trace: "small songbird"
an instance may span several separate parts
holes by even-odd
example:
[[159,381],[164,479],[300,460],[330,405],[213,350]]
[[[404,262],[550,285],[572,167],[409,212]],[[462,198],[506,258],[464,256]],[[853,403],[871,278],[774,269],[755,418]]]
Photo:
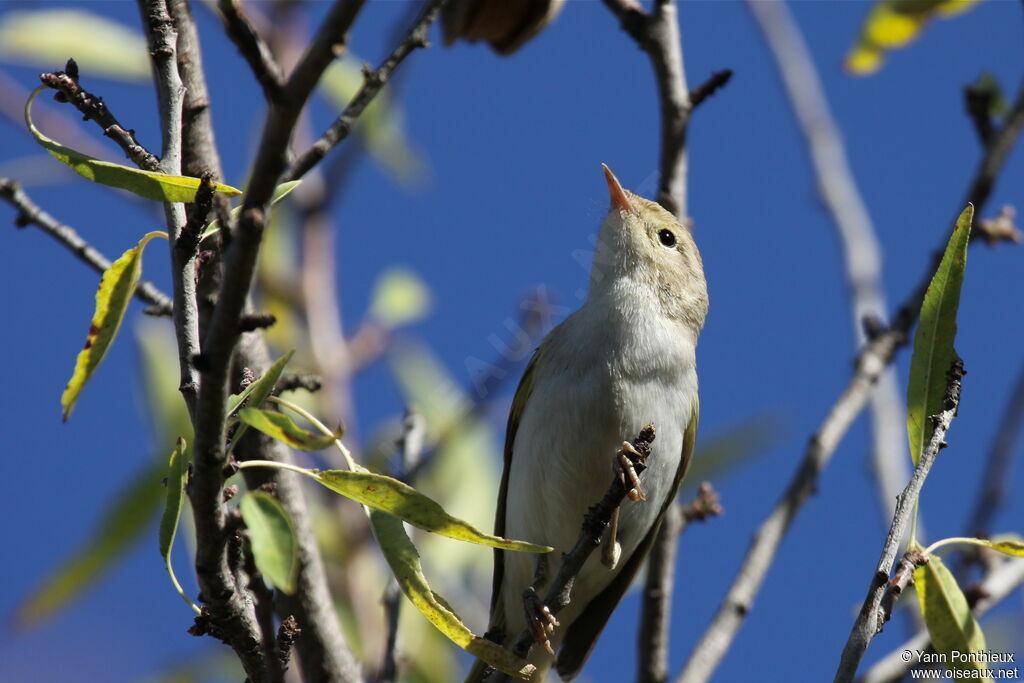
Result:
[[[709,305],[702,260],[689,229],[657,204],[623,189],[607,166],[603,166],[612,204],[599,233],[586,303],[544,338],[529,364],[515,394],[507,427],[504,468],[496,512],[496,535],[550,545],[556,550],[544,556],[496,552],[489,633],[499,635],[508,648],[528,625],[523,592],[532,585],[541,596],[558,569],[558,557],[571,549],[579,534],[584,512],[601,498],[612,482],[616,452],[648,423],[658,430],[645,472],[640,475],[645,501],[623,501],[613,539],[611,527],[574,582],[570,603],[556,616],[559,623],[549,639],[558,659],[539,646],[533,647],[529,661],[539,669],[532,679],[541,682],[553,664],[564,681],[578,674],[611,614],[623,596],[648,553],[666,509],[673,502],[693,452],[699,411],[695,348]],[[468,680],[479,680],[486,668],[478,661]],[[535,575],[537,562],[550,565]],[[504,680],[502,674],[494,674],[488,681]]]

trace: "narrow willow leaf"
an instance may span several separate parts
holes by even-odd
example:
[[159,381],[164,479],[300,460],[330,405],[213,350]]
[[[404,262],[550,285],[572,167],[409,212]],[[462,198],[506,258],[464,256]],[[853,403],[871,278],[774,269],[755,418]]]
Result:
[[855,75],[866,75],[876,72],[881,66],[886,52],[907,45],[917,37],[931,18],[953,16],[967,10],[980,0],[879,0],[871,8],[856,42],[847,55],[845,62],[846,69]]
[[[126,190],[149,199],[170,202],[193,202],[201,180],[193,177],[171,175],[138,169],[111,162],[100,160],[64,146],[42,134],[31,121],[31,105],[36,96],[47,88],[41,85],[30,96],[25,105],[25,121],[35,140],[53,156],[86,179],[101,184]],[[217,182],[215,190],[230,196],[242,194],[240,190]]]
[[238,415],[242,422],[296,449],[308,451],[316,451],[321,450],[333,444],[335,440],[341,437],[344,431],[342,427],[331,435],[321,435],[315,434],[296,425],[290,417],[281,413],[266,411],[251,407],[245,407],[240,410]]
[[[272,207],[282,200],[292,192],[302,181],[301,179],[280,184],[274,189],[270,204]],[[200,240],[204,239],[216,233],[220,230],[220,225],[218,220],[214,220],[205,228],[201,234]],[[242,207],[239,205],[231,210],[231,216],[238,217]]]
[[371,300],[370,316],[386,327],[393,328],[413,323],[421,319],[428,314],[431,307],[431,293],[425,282],[414,272],[405,268],[391,268],[384,272],[377,281]]
[[159,535],[159,547],[170,579],[177,592],[196,613],[200,613],[200,609],[186,594],[175,575],[172,564],[171,554],[180,518],[188,475],[188,460],[185,440],[179,437],[169,460],[166,479],[166,501],[160,524]]
[[246,494],[241,500],[240,510],[248,531],[254,561],[261,574],[278,589],[289,595],[294,593],[297,567],[297,545],[293,526],[289,517],[277,499],[265,492],[255,491]]
[[96,305],[84,347],[78,354],[73,374],[65,389],[61,398],[63,421],[69,418],[85,384],[92,376],[109,349],[119,329],[142,273],[142,253],[149,241],[156,237],[167,237],[165,232],[151,232],[144,236],[135,247],[128,250],[103,273],[96,297]]
[[388,512],[421,529],[451,538],[506,550],[541,553],[552,552],[551,547],[503,538],[483,533],[468,523],[449,515],[440,504],[407,484],[393,478],[368,472],[356,472],[344,470],[313,471],[316,479],[332,490],[369,507]]
[[[273,364],[262,376],[247,387],[239,395],[234,395],[229,398],[229,417],[234,415],[244,404],[257,409],[272,392],[282,373],[284,368],[294,354],[294,350],[290,350]],[[238,443],[248,427],[247,423],[240,423],[232,438],[232,446]]]
[[999,552],[1009,555],[1019,557],[1024,557],[1024,540],[1013,534],[1002,534],[982,542],[988,547]]
[[74,554],[63,562],[17,609],[13,620],[20,627],[29,627],[39,624],[80,596],[107,572],[143,535],[154,519],[158,510],[163,489],[161,483],[166,471],[163,463],[154,462],[129,482],[108,507],[87,542]]
[[980,626],[971,613],[966,600],[955,579],[938,556],[931,555],[927,564],[917,568],[914,573],[914,579],[923,617],[936,652],[945,654],[952,668],[967,669],[982,669],[987,667],[982,662],[963,662],[961,657],[952,657],[953,650],[961,653],[980,652],[986,649],[985,637]]
[[472,633],[442,597],[432,590],[423,573],[418,552],[406,533],[401,520],[381,510],[371,510],[369,514],[373,532],[402,591],[413,605],[436,627],[453,642],[481,660],[485,661],[504,673],[524,679],[529,678],[535,668],[495,643]]
[[959,217],[948,243],[940,264],[929,285],[921,308],[919,323],[916,330],[907,391],[908,435],[912,460],[916,464],[933,431],[928,417],[941,412],[947,387],[947,373],[956,356],[954,341],[956,333],[956,319],[966,262],[966,254],[974,208],[969,204]]
[[150,79],[151,75],[145,38],[140,31],[92,12],[77,8],[11,10],[0,17],[0,57],[46,67],[63,63],[72,55],[84,72],[90,75],[138,82]]

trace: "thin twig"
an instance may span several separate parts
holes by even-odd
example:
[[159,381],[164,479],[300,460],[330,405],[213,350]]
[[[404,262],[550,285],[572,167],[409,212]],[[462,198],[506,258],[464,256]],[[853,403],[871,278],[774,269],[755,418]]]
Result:
[[[925,292],[942,256],[941,246],[935,252],[921,280],[900,308],[890,328],[878,332],[859,353],[852,377],[809,440],[800,464],[778,502],[756,532],[734,580],[718,611],[692,652],[676,683],[694,683],[707,680],[721,661],[750,610],[784,536],[799,510],[816,488],[818,477],[828,463],[839,443],[865,405],[878,379],[899,348],[906,344],[909,332],[916,321]],[[997,176],[1024,123],[1024,87],[1022,87],[1011,113],[983,157],[972,181],[968,196],[979,214],[988,198]],[[948,233],[943,233],[941,245],[948,241]]]
[[[980,617],[1014,593],[1024,582],[1024,560],[1013,558],[1003,561],[995,568],[979,583],[965,591],[975,617]],[[861,677],[857,679],[858,683],[894,683],[904,678],[909,670],[919,663],[916,654],[927,650],[930,645],[930,637],[927,631],[923,630],[881,659]]]
[[85,120],[92,120],[103,130],[103,134],[117,143],[122,149],[130,160],[142,169],[153,171],[159,170],[160,160],[137,141],[134,130],[124,128],[106,105],[102,98],[86,91],[78,82],[79,76],[78,67],[74,59],[69,59],[63,71],[44,73],[40,75],[40,81],[48,87],[57,90],[59,94],[54,97],[59,101],[69,103],[81,112]]
[[263,89],[264,95],[268,102],[277,101],[281,96],[284,85],[284,78],[282,70],[269,47],[245,14],[239,0],[218,0],[217,6],[222,18],[228,36],[234,43],[252,71],[254,76]]
[[[912,477],[899,497],[889,530],[866,597],[843,651],[835,679],[836,683],[844,683],[852,681],[869,643],[890,618],[896,595],[910,578],[890,583],[890,574],[907,526],[912,516],[916,513],[917,501],[924,482],[941,449],[946,446],[945,437],[959,406],[961,381],[964,372],[962,360],[955,360],[947,375],[947,386],[942,411],[931,418],[933,429],[929,442],[920,455]],[[921,562],[911,557],[906,564],[913,565]],[[912,566],[909,572],[903,571],[904,577],[913,571]]]
[[428,47],[428,29],[448,0],[432,0],[425,7],[406,37],[382,63],[377,69],[365,73],[362,86],[342,113],[310,148],[301,154],[293,163],[285,175],[284,180],[295,180],[302,177],[350,134],[356,122],[367,106],[387,83],[395,69],[414,49]]
[[[816,176],[819,193],[838,233],[842,246],[847,284],[851,298],[851,310],[856,348],[863,347],[869,330],[887,324],[887,305],[883,288],[880,248],[872,222],[850,167],[841,133],[834,120],[814,62],[799,27],[784,2],[747,2],[773,56],[807,145]],[[877,486],[882,521],[891,518],[895,499],[911,474],[905,455],[905,417],[894,368],[888,368],[883,373],[870,399],[872,426],[872,464]]]
[[[33,224],[63,245],[89,267],[101,274],[111,266],[111,261],[101,253],[86,242],[73,228],[60,222],[33,202],[16,181],[6,178],[0,178],[0,197],[16,208],[18,212],[15,222],[18,227],[23,227]],[[172,307],[172,300],[147,280],[139,284],[134,293],[135,297],[150,305],[146,312],[155,315],[170,316]]]

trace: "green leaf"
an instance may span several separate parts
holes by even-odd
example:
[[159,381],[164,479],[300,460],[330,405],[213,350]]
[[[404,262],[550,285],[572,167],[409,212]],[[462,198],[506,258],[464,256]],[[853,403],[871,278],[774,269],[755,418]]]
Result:
[[[279,184],[275,189],[271,198],[270,205],[273,206],[282,200],[292,192],[302,181],[300,179]],[[201,234],[200,241],[218,232],[220,229],[219,221],[215,219],[205,228]],[[242,207],[239,205],[231,210],[231,216],[236,217],[239,215]]]
[[[30,96],[25,105],[25,121],[35,140],[53,156],[86,179],[101,184],[126,190],[149,199],[170,202],[193,202],[198,188],[202,181],[194,177],[170,175],[151,171],[146,171],[98,159],[64,146],[42,134],[34,125],[30,116],[32,102],[39,93],[47,88],[41,85]],[[240,190],[217,182],[215,190],[230,196],[242,194]]]
[[955,579],[938,556],[931,555],[927,564],[917,568],[914,573],[915,584],[923,617],[936,652],[945,654],[952,668],[967,669],[982,669],[987,667],[983,662],[963,662],[961,657],[951,656],[954,650],[960,653],[979,652],[986,650],[985,638],[980,626],[971,613],[966,600]]
[[109,349],[119,329],[142,273],[142,255],[145,245],[155,237],[167,237],[165,232],[150,232],[142,238],[136,246],[128,250],[103,273],[96,297],[96,306],[84,347],[78,354],[73,374],[64,391],[61,400],[64,422],[69,418],[85,384],[92,376]]
[[[272,392],[282,373],[284,368],[294,354],[294,350],[290,350],[273,364],[263,375],[248,386],[239,395],[232,395],[229,399],[229,417],[233,416],[243,404],[257,409]],[[248,427],[243,421],[238,427],[232,439],[232,446],[238,443]]]
[[7,60],[25,62],[49,68],[56,64],[62,64],[72,55],[85,74],[134,81],[144,81],[151,78],[148,53],[145,39],[139,31],[90,11],[79,9],[61,8],[8,11],[0,19],[0,57]]
[[188,458],[186,454],[186,441],[178,437],[175,448],[172,452],[169,461],[166,480],[166,501],[160,524],[159,535],[160,552],[172,584],[185,601],[199,614],[200,610],[187,595],[177,579],[172,566],[171,553],[179,522],[188,475]]
[[714,479],[718,484],[718,479],[739,468],[772,448],[780,442],[782,431],[777,421],[769,415],[761,415],[746,419],[730,426],[724,431],[705,439],[698,448],[683,483],[683,494],[687,490],[695,490],[703,482]]
[[321,450],[333,444],[335,440],[341,437],[344,432],[343,428],[339,428],[335,433],[328,435],[315,434],[296,425],[290,417],[281,413],[266,411],[251,407],[245,407],[240,410],[238,414],[242,422],[260,431],[297,449],[307,451],[316,451]]
[[867,75],[875,72],[881,67],[886,51],[903,47],[916,38],[932,17],[950,17],[967,10],[980,0],[880,0],[873,5],[862,27],[858,39],[847,55],[845,62],[846,69],[855,75]]
[[278,589],[289,595],[294,593],[297,567],[297,545],[291,520],[282,506],[273,496],[261,491],[246,493],[240,502],[240,510],[244,521],[248,530],[254,561],[261,574]]
[[[355,128],[358,139],[373,160],[381,166],[399,182],[407,186],[414,185],[426,175],[426,165],[408,141],[402,123],[401,113],[390,97],[390,91],[386,86],[366,108],[360,117]],[[340,112],[344,110],[363,84],[364,78],[361,62],[353,57],[334,60],[324,73],[319,85],[320,90]]]
[[432,590],[423,573],[418,552],[406,533],[401,520],[381,510],[371,510],[369,514],[372,530],[402,591],[413,605],[450,640],[481,660],[485,661],[504,673],[524,679],[529,678],[535,668],[495,643],[472,633],[465,625],[444,599]]
[[551,547],[503,538],[483,533],[468,523],[449,515],[440,504],[408,485],[396,479],[379,474],[341,470],[313,471],[313,476],[326,487],[364,505],[390,513],[423,530],[451,538],[506,550],[541,553],[552,552]]
[[931,436],[932,428],[929,417],[941,412],[947,387],[947,373],[956,357],[954,342],[956,331],[956,319],[966,262],[966,254],[974,208],[969,204],[959,217],[948,243],[940,264],[929,285],[921,308],[919,324],[916,330],[907,391],[908,433],[911,457],[915,465]]
[[403,268],[390,268],[381,275],[377,282],[371,299],[370,314],[377,322],[388,328],[394,328],[416,322],[428,314],[431,306],[431,292],[423,280],[413,271]]
[[165,470],[162,463],[154,462],[132,479],[124,489],[120,491],[108,507],[86,543],[74,554],[63,562],[18,608],[14,618],[19,627],[28,627],[36,625],[50,617],[86,591],[130,549],[152,522],[159,507]]

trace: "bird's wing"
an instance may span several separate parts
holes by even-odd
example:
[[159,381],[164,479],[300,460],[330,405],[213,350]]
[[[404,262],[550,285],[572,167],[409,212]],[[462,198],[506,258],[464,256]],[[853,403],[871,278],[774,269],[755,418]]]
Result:
[[[533,391],[535,378],[535,369],[542,349],[538,348],[529,362],[517,388],[512,404],[507,425],[504,452],[504,464],[499,491],[495,521],[495,535],[505,537],[507,489],[515,436],[527,403]],[[493,580],[491,602],[491,629],[499,628],[504,625],[495,621],[503,621],[497,613],[500,591],[504,570],[502,550],[495,549]]]
[[699,416],[699,400],[695,398],[689,422],[684,433],[681,459],[672,488],[655,523],[636,549],[620,572],[604,591],[595,597],[569,627],[558,655],[556,669],[563,680],[569,680],[577,675],[588,657],[611,614],[621,600],[650,550],[669,505],[674,504],[679,487],[688,468],[693,454]]

